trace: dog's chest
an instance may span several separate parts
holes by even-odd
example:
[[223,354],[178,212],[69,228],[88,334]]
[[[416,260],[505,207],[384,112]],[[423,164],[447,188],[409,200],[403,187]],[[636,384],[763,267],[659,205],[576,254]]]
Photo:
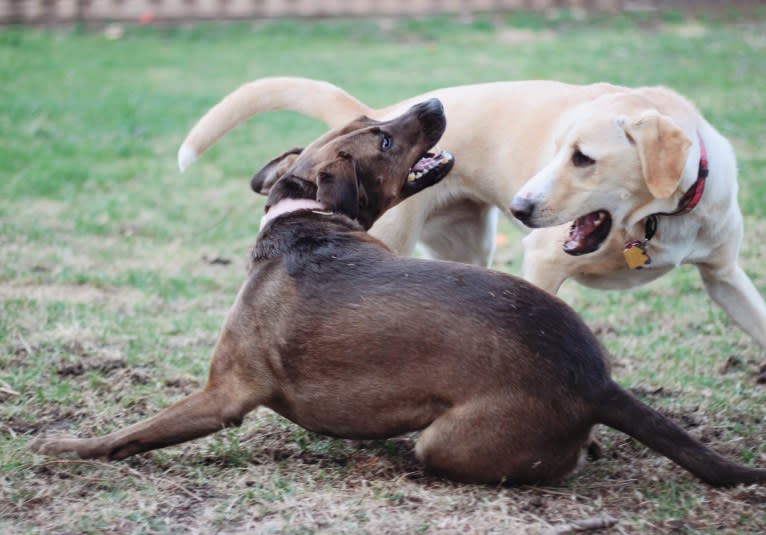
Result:
[[[614,239],[596,255],[588,259],[587,265],[582,265],[572,277],[587,286],[600,289],[621,289],[635,287],[653,280],[681,265],[700,262],[710,257],[715,247],[712,241],[700,239],[700,234],[706,233],[701,226],[695,225],[676,226],[666,221],[659,221],[661,226],[653,238],[647,241],[638,239],[630,240],[633,236],[627,232],[622,238]],[[626,251],[632,243],[641,242],[641,258],[633,264],[639,267],[631,267]],[[628,252],[638,254],[636,250]]]

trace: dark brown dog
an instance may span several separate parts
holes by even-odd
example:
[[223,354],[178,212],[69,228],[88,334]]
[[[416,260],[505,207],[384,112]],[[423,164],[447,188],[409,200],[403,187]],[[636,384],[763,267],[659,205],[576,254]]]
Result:
[[517,278],[467,265],[398,257],[364,232],[385,209],[442,178],[453,164],[450,155],[420,158],[441,136],[446,122],[438,100],[418,105],[393,121],[377,122],[364,118],[322,137],[281,169],[276,159],[256,179],[258,190],[270,183],[268,209],[253,255],[252,267],[215,347],[207,387],[149,419],[103,437],[90,439],[39,439],[32,448],[47,454],[77,453],[82,458],[116,459],[200,437],[240,422],[247,412],[262,404],[310,430],[346,438],[382,438],[423,429],[416,445],[416,456],[430,469],[456,480],[478,482],[541,482],[559,479],[575,467],[594,423],[604,423],[633,436],[713,485],[766,482],[766,471],[736,465],[703,446],[668,419],[641,403],[611,380],[604,349],[576,314],[562,301]]

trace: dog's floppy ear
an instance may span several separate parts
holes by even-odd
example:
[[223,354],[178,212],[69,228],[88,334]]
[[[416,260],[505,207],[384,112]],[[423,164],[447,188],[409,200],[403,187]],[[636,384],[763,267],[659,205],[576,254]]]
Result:
[[250,182],[251,188],[254,192],[267,195],[270,189],[278,179],[285,175],[303,150],[302,148],[294,148],[271,160],[259,171],[253,175]]
[[655,112],[651,112],[644,115],[637,120],[627,120],[624,124],[625,131],[629,139],[636,145],[645,181],[649,190],[655,198],[668,198],[678,187],[686,162],[691,141],[675,123],[668,117]]
[[331,211],[341,213],[356,221],[359,214],[359,187],[353,158],[348,153],[340,153],[336,159],[325,165],[318,172],[317,184],[318,188],[316,200],[322,203]]
[[287,174],[279,179],[269,190],[266,205],[266,211],[283,199],[316,199],[317,186],[314,183],[291,174]]

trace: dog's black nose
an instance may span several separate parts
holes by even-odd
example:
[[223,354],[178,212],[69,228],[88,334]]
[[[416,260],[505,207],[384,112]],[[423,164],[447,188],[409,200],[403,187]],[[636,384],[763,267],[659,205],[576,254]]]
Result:
[[515,196],[512,201],[510,208],[512,214],[523,223],[528,223],[535,209],[535,203],[528,198],[524,197]]
[[444,117],[444,109],[440,100],[436,98],[432,98],[428,100],[415,105],[412,109],[421,120],[426,119],[431,119],[434,117]]
[[428,100],[415,105],[412,107],[412,111],[415,111],[418,117],[422,118],[430,118],[434,116],[444,116],[444,109],[440,100],[436,98],[432,98]]
[[440,100],[436,98],[432,98],[427,101],[423,103],[424,108],[430,113],[443,113],[443,106]]
[[432,98],[413,107],[412,110],[416,112],[417,117],[421,124],[428,140],[435,144],[442,136],[446,127],[446,120],[443,106],[440,100],[436,98]]

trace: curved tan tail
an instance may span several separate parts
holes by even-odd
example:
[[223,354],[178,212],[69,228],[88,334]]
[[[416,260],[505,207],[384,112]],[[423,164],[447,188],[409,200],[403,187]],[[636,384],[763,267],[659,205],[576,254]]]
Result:
[[272,77],[257,80],[244,84],[224,98],[204,115],[191,130],[178,150],[178,166],[183,171],[222,136],[246,119],[263,112],[278,110],[291,110],[321,120],[331,127],[341,126],[361,114],[370,114],[373,110],[333,84],[323,81],[294,77]]

